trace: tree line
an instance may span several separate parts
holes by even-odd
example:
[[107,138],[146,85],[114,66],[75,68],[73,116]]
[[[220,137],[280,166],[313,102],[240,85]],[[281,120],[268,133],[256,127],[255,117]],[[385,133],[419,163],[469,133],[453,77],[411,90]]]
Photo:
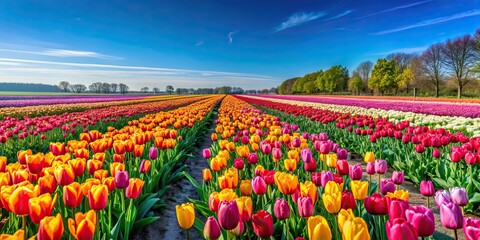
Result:
[[370,61],[365,61],[358,65],[350,76],[345,66],[334,66],[325,71],[321,70],[304,76],[285,80],[278,88],[279,94],[312,94],[323,93],[327,94],[348,92],[356,95],[363,94],[395,95],[400,94],[410,95],[412,88],[422,93],[439,97],[443,90],[443,95],[450,95],[456,93],[457,98],[461,98],[464,94],[465,86],[472,86],[475,95],[480,94],[479,90],[480,84],[478,80],[480,73],[480,28],[473,35],[469,34],[432,45],[420,54],[405,53],[399,52],[390,54],[385,58],[378,59],[375,64]]
[[57,86],[45,84],[33,83],[11,83],[4,82],[0,83],[0,91],[8,91],[35,92],[53,92],[58,91],[58,90]]

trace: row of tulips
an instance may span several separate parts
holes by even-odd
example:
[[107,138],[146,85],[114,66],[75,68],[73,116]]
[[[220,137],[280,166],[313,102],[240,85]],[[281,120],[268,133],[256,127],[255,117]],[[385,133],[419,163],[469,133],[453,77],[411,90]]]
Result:
[[480,145],[480,139],[467,137],[460,132],[454,134],[442,129],[431,129],[426,126],[411,127],[408,121],[395,124],[385,119],[365,116],[342,114],[320,110],[308,107],[285,104],[241,96],[240,98],[251,103],[261,106],[268,112],[277,114],[287,121],[298,124],[303,130],[319,130],[328,133],[331,138],[352,152],[362,155],[370,151],[377,153],[378,157],[386,160],[393,168],[404,172],[406,177],[418,185],[423,180],[431,179],[437,187],[447,189],[453,186],[460,186],[467,189],[470,201],[464,210],[469,211],[477,209],[480,202],[480,170],[478,165]]
[[68,112],[58,115],[53,115],[31,118],[26,117],[22,119],[10,117],[7,117],[0,121],[0,154],[12,158],[17,151],[24,149],[31,149],[35,151],[45,151],[48,147],[48,142],[65,141],[78,138],[79,134],[87,132],[91,129],[99,129],[106,132],[108,126],[121,127],[125,125],[129,120],[138,118],[147,113],[156,112],[166,110],[195,102],[206,97],[173,97],[155,98],[155,102],[150,102],[108,107],[93,109],[81,112]]
[[[314,134],[307,132],[300,132],[297,125],[280,122],[280,118],[264,113],[245,102],[229,95],[221,104],[216,129],[212,135],[213,145],[203,151],[204,158],[208,161],[210,167],[203,171],[203,184],[198,183],[186,174],[199,193],[200,200],[190,199],[191,202],[176,206],[178,224],[184,229],[197,228],[206,239],[231,239],[231,235],[244,239],[258,238],[267,239],[413,239],[432,236],[435,231],[435,222],[434,215],[427,202],[427,206],[409,206],[409,191],[402,190],[400,185],[404,182],[403,172],[396,172],[388,179],[384,177],[387,170],[387,161],[375,158],[373,151],[366,154],[367,174],[377,175],[380,184],[363,180],[363,168],[359,164],[351,166],[348,162],[349,154],[347,150],[340,148],[338,144],[329,139],[326,133]],[[440,208],[442,225],[456,231],[462,228],[467,239],[478,239],[480,232],[480,219],[464,218],[459,206],[465,206],[465,189],[455,188],[450,190],[452,195],[445,191],[437,191],[435,199]],[[424,195],[430,197],[436,193],[432,182],[426,181],[422,189]],[[195,209],[207,218],[205,223],[195,218]]]
[[71,104],[80,103],[95,103],[104,102],[123,101],[140,99],[149,98],[145,96],[135,95],[127,95],[129,96],[121,95],[102,95],[84,95],[80,96],[74,95],[68,95],[66,96],[7,96],[0,96],[1,103],[0,104],[0,108],[11,107],[21,107],[43,105]]
[[[396,123],[404,121],[409,121],[412,126],[427,126],[437,128],[442,128],[453,131],[462,131],[474,136],[480,136],[480,118],[476,117],[441,115],[441,112],[435,113],[431,108],[428,114],[416,112],[389,109],[375,108],[377,101],[373,101],[370,107],[358,105],[356,100],[348,101],[337,101],[338,99],[325,100],[325,104],[323,98],[318,98],[322,101],[317,101],[316,97],[311,97],[312,101],[309,101],[310,98],[300,96],[296,97],[290,96],[255,96],[254,98],[267,100],[280,103],[294,104],[300,106],[305,106],[342,113],[354,115],[364,115],[371,116],[375,118],[386,118],[390,121]],[[465,109],[464,105],[455,104],[449,105],[438,103],[414,103],[419,105],[423,111],[429,108],[421,106],[426,104],[429,106],[442,107],[446,109]],[[474,107],[480,107],[477,103]],[[475,112],[474,109],[468,112]],[[384,101],[388,103],[390,101]]]
[[127,125],[119,129],[111,127],[104,133],[94,130],[81,134],[79,139],[64,142],[50,143],[50,151],[43,153],[34,153],[30,150],[20,151],[15,163],[8,163],[5,157],[0,158],[0,199],[3,225],[1,239],[28,237],[40,239],[129,239],[131,233],[139,230],[159,218],[153,215],[152,208],[165,207],[162,201],[163,194],[169,189],[168,185],[182,177],[181,172],[185,167],[184,162],[212,115],[212,110],[222,96],[214,96],[174,110],[147,115],[137,120],[130,121]]

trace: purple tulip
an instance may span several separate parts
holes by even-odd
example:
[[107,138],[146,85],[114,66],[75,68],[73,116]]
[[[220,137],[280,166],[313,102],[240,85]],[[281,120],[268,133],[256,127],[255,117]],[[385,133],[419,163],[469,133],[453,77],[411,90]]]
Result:
[[392,179],[381,179],[380,182],[380,192],[384,195],[385,195],[389,192],[393,193],[394,191],[395,193],[396,187],[394,183],[393,183]]
[[312,201],[310,197],[299,197],[297,201],[299,215],[303,218],[307,218],[313,215],[314,210],[314,206]]
[[441,222],[443,226],[449,229],[458,229],[463,227],[463,217],[461,208],[456,203],[450,202],[443,202],[440,206],[440,214]]
[[376,174],[375,173],[375,163],[373,162],[368,162],[367,165],[366,169],[367,173],[367,174],[372,175]]
[[346,160],[348,157],[348,151],[345,149],[338,149],[337,152],[337,156],[338,160]]
[[286,219],[290,217],[290,208],[286,200],[282,198],[277,198],[277,199],[274,205],[274,213],[276,218],[280,220],[282,220]]
[[462,207],[467,205],[469,200],[469,198],[467,194],[466,189],[461,187],[452,187],[454,188],[450,188],[451,201],[457,204]]
[[153,160],[158,158],[158,149],[154,147],[151,147],[149,151],[149,157],[152,161]]
[[308,148],[303,148],[301,152],[301,156],[302,160],[306,163],[308,163],[312,162],[312,154],[310,149]]
[[435,195],[435,191],[434,186],[432,181],[428,180],[422,180],[420,184],[420,191],[423,196],[430,197]]
[[443,203],[451,202],[451,197],[448,191],[441,189],[442,190],[438,190],[435,194],[435,199],[437,207],[441,207],[439,206]]
[[211,152],[209,148],[205,148],[207,149],[203,149],[203,156],[205,159],[209,159],[211,156]]
[[399,185],[403,184],[404,180],[404,175],[403,171],[393,171],[392,175],[392,179],[394,184]]
[[384,174],[387,170],[387,162],[385,160],[381,159],[377,159],[376,161],[375,159],[375,172],[378,174]]
[[333,180],[333,176],[332,172],[328,171],[322,171],[321,174],[321,183],[322,187],[325,187],[328,181],[332,181]]
[[412,206],[408,209],[407,209],[405,213],[407,221],[411,223],[415,228],[417,232],[420,237],[427,237],[433,235],[433,234],[435,230],[435,225],[434,214],[432,210],[424,206],[419,205],[421,206]]
[[127,171],[125,171],[119,170],[115,175],[114,184],[116,188],[120,189],[124,189],[128,187],[129,183],[129,176]]
[[357,165],[350,165],[349,168],[349,173],[351,180],[361,180],[363,175],[363,170],[360,164],[355,164]]
[[[337,153],[339,146],[337,143],[331,143],[331,152]],[[346,153],[348,154],[348,152]],[[348,155],[346,156],[348,157]]]
[[240,221],[240,216],[238,206],[236,201],[228,201],[224,200],[220,202],[218,212],[218,219],[220,226],[226,230],[230,230],[235,229]]

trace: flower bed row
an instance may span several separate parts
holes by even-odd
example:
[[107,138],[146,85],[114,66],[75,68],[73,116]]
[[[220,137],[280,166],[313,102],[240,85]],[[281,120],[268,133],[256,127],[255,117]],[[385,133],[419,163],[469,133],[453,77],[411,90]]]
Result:
[[212,110],[222,96],[214,96],[171,111],[147,115],[137,120],[131,121],[121,129],[111,127],[104,133],[94,130],[80,134],[79,139],[63,143],[59,142],[50,144],[50,151],[45,153],[33,153],[29,150],[19,152],[16,163],[6,164],[7,158],[0,158],[0,195],[3,223],[1,240],[13,234],[20,238],[34,236],[38,239],[128,239],[132,231],[137,231],[159,218],[152,215],[151,208],[165,207],[160,197],[169,189],[168,185],[182,177],[181,171],[185,168],[184,162],[197,140],[205,131],[205,125],[212,116]]
[[31,96],[30,97],[24,96],[16,96],[0,97],[0,108],[9,107],[23,107],[28,106],[47,105],[66,104],[89,103],[107,102],[120,101],[135,100],[139,99],[150,98],[145,96],[131,95],[127,96],[121,95],[91,96],[87,95],[77,96]]
[[[378,177],[380,184],[362,180],[362,167],[358,165],[349,165],[347,161],[349,154],[324,133],[300,132],[297,125],[280,122],[280,118],[267,114],[236,98],[227,96],[219,108],[219,118],[212,138],[214,142],[210,148],[203,151],[210,167],[203,171],[204,182],[200,184],[187,175],[198,191],[200,198],[176,207],[178,224],[187,231],[193,226],[203,233],[205,239],[230,239],[232,234],[243,239],[259,238],[290,239],[395,239],[408,240],[431,236],[435,230],[435,221],[433,211],[428,206],[409,206],[409,192],[397,189],[404,181],[402,172],[395,172],[391,179],[382,179],[387,169],[387,161],[376,159],[372,152],[365,155],[365,161],[368,162],[367,173]],[[466,206],[465,189],[453,188],[449,192],[441,190],[436,193],[436,203],[440,209],[441,222],[445,227],[456,230],[462,228],[467,239],[478,239],[480,231],[480,219],[464,218],[460,206]],[[435,192],[432,182],[426,180],[421,190],[425,196],[433,196]],[[205,223],[195,218],[195,209],[207,218]]]
[[173,108],[192,103],[206,97],[196,97],[182,98],[174,97],[170,99],[166,98],[152,102],[119,106],[114,106],[89,110],[81,112],[74,112],[31,118],[20,119],[7,117],[0,121],[0,154],[9,157],[14,156],[17,151],[24,149],[31,149],[35,151],[43,151],[47,149],[49,142],[61,141],[65,142],[71,139],[77,138],[80,133],[89,131],[89,129],[102,129],[106,130],[106,127],[111,125],[121,127],[132,117],[139,118],[141,114],[156,112]]
[[[442,128],[453,131],[462,131],[474,136],[480,136],[480,118],[475,118],[459,116],[441,116],[433,114],[414,113],[414,112],[394,110],[386,110],[374,107],[369,108],[353,105],[346,105],[341,102],[329,103],[310,102],[306,99],[290,97],[293,99],[283,99],[283,96],[258,97],[250,96],[252,98],[271,101],[281,103],[292,104],[300,106],[307,106],[315,108],[354,115],[362,115],[371,116],[375,118],[386,118],[390,121],[396,123],[404,121],[408,121],[413,126],[428,126],[432,128]],[[454,106],[457,108],[463,108],[460,106]]]
[[[323,120],[334,113],[308,107],[277,103],[269,101],[243,97],[238,97],[251,103],[262,106],[266,109],[275,109],[283,112],[274,111],[286,120],[308,129],[312,128],[326,132],[334,140],[351,151],[362,155],[370,151],[375,152],[379,158],[385,159],[394,169],[403,171],[408,179],[419,185],[422,180],[430,179],[439,187],[447,189],[453,186],[460,186],[466,188],[469,194],[470,203],[465,209],[469,211],[476,210],[480,201],[480,172],[478,163],[480,159],[479,155],[480,139],[467,137],[460,132],[453,134],[442,129],[431,129],[427,127],[412,127],[406,122],[394,124],[384,119],[374,118],[367,116],[360,116],[340,115],[343,117],[333,117],[327,121]],[[367,125],[367,130],[362,126]]]

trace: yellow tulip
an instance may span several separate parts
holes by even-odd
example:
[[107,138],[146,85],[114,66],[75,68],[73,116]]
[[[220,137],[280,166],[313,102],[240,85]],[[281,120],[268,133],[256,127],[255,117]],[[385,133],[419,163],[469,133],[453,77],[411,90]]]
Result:
[[179,225],[184,229],[188,229],[192,227],[194,223],[195,217],[194,207],[193,203],[184,203],[186,204],[177,205],[176,208],[176,214],[178,222]]
[[365,221],[362,218],[358,217],[353,218],[355,219],[346,222],[343,226],[343,240],[370,240],[370,237],[367,225]]
[[326,162],[328,167],[332,168],[336,168],[337,162],[337,155],[335,154],[328,154],[326,158]]
[[297,188],[298,182],[298,176],[290,174],[283,172],[275,172],[274,178],[275,184],[283,195],[290,195],[294,194]]
[[295,159],[285,159],[284,162],[284,166],[287,171],[295,171],[297,167],[297,160]]
[[220,202],[224,200],[229,201],[230,201],[234,200],[238,198],[237,194],[231,189],[229,188],[224,188],[218,195],[218,197]]
[[368,191],[368,183],[367,181],[363,181],[355,180],[350,182],[351,189],[355,200],[363,200],[366,198]]
[[330,194],[337,193],[341,192],[339,184],[333,181],[328,181],[326,185],[325,186],[324,193],[326,194]]
[[372,162],[376,161],[375,160],[375,157],[374,152],[366,152],[365,157],[364,155],[364,159],[365,163]]
[[330,228],[327,221],[324,217],[317,215],[318,216],[313,216],[308,219],[307,224],[309,239],[312,240],[331,240],[332,236]]
[[341,232],[343,231],[343,227],[346,222],[349,221],[353,220],[355,217],[353,212],[351,209],[345,210],[346,209],[341,209],[337,216],[338,220],[338,227]]
[[387,196],[392,199],[396,199],[407,200],[408,202],[409,198],[409,192],[404,190],[397,190],[393,193],[389,192],[388,194],[387,192]]
[[340,192],[336,192],[338,193],[327,194],[323,194],[322,196],[323,202],[325,207],[328,212],[334,214],[338,213],[341,207],[341,203],[342,193]]
[[317,187],[310,181],[305,181],[305,183],[300,183],[300,192],[302,197],[310,197],[313,203],[315,203],[317,200]]

